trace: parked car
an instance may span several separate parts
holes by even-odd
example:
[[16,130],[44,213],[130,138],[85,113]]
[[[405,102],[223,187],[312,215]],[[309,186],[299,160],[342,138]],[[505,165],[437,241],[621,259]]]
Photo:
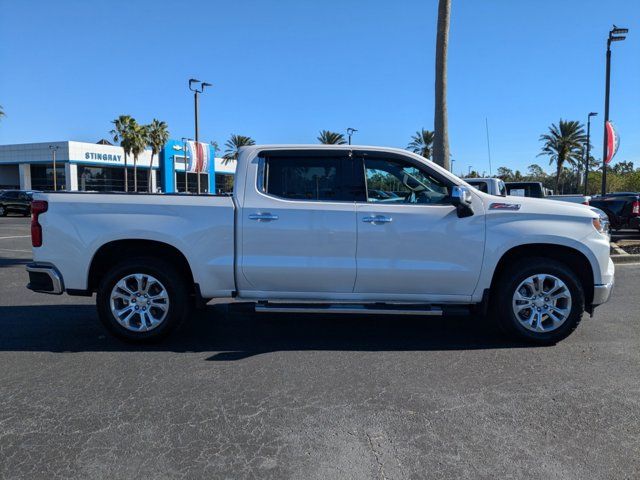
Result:
[[543,198],[547,196],[548,191],[541,182],[505,182],[508,197],[509,196],[531,197],[535,198]]
[[29,216],[31,212],[32,192],[16,190],[8,190],[0,193],[0,217],[5,216],[9,213],[14,213],[21,214],[24,216]]
[[628,192],[622,192],[618,193],[611,193],[604,196],[593,196],[589,204],[604,211],[608,216],[612,229],[617,230],[625,228],[636,229],[640,230],[640,193]]
[[[128,341],[143,342],[164,337],[189,316],[190,308],[214,298],[233,298],[255,302],[256,312],[339,313],[440,316],[490,312],[489,318],[520,339],[543,344],[555,343],[574,331],[584,313],[607,301],[615,279],[609,241],[597,214],[580,205],[527,198],[498,198],[469,187],[455,175],[418,155],[398,149],[357,146],[255,146],[240,148],[233,196],[189,195],[50,193],[36,195],[33,205],[32,236],[34,262],[27,266],[30,290],[55,294],[88,295],[95,293],[100,319],[110,332]],[[380,185],[393,185],[402,202],[377,202],[366,194]]]
[[506,196],[507,194],[505,183],[503,180],[496,178],[462,178],[465,182],[483,192],[491,195],[500,196]]
[[592,197],[587,195],[571,194],[565,194],[561,195],[546,195],[545,198],[553,200],[562,201],[581,204],[584,205],[590,205],[590,201]]

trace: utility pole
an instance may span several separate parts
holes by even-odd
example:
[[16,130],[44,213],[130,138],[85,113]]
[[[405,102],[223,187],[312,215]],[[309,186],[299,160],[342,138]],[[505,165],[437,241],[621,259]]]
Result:
[[59,148],[59,146],[55,145],[49,145],[49,149],[52,151],[53,171],[53,183],[54,191],[57,191],[57,182],[56,153]]
[[587,130],[586,151],[585,166],[584,189],[584,194],[586,197],[588,190],[588,177],[589,173],[590,153],[590,121],[592,116],[597,116],[597,112],[590,112],[588,115]]
[[[187,143],[188,141],[192,141],[192,139],[184,137],[182,137],[183,146],[184,160],[184,165],[185,187],[185,193],[188,193],[188,160],[187,156],[188,154]],[[177,189],[177,181],[176,183],[176,191]],[[177,172],[176,174],[176,179],[177,177]]]
[[[204,92],[205,87],[213,85],[193,78],[189,80],[189,90],[194,91],[194,102],[195,136],[195,143],[196,143],[194,152],[196,164],[197,180],[197,193],[201,194],[201,181],[200,174],[201,166],[198,149],[199,135],[199,94]],[[193,84],[197,84],[194,89]],[[198,83],[200,86],[198,89]]]
[[624,28],[619,28],[614,25],[610,31],[607,41],[606,64],[605,104],[604,123],[604,132],[602,166],[602,186],[601,193],[604,197],[606,193],[606,182],[608,149],[607,147],[608,141],[607,128],[607,124],[609,120],[610,81],[611,51],[611,43],[624,40],[626,37],[622,35],[628,33],[628,29]]
[[359,130],[350,127],[345,130],[347,130],[348,138],[348,144],[351,145],[352,141],[352,135]]

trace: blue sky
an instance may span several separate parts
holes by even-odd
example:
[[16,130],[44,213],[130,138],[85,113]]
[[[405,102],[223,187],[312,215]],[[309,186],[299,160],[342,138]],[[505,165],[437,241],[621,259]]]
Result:
[[[215,84],[201,99],[200,139],[224,142],[232,132],[252,136],[259,143],[315,143],[319,129],[342,131],[350,126],[358,128],[354,143],[405,147],[412,133],[422,127],[433,128],[434,53],[437,0],[210,1],[190,2],[152,0],[70,1],[0,0],[0,102],[8,116],[0,122],[0,144],[60,140],[96,141],[108,135],[111,120],[124,112],[145,123],[155,117],[167,121],[172,137],[193,136],[193,100],[186,83],[192,76]],[[449,52],[449,113],[450,143],[457,173],[469,168],[488,171],[485,117],[489,122],[493,171],[499,166],[522,169],[534,162],[548,169],[548,160],[539,156],[539,135],[560,118],[584,121],[589,110],[601,113],[592,126],[594,153],[601,157],[605,48],[607,32],[613,23],[630,28],[627,40],[613,46],[611,117],[620,133],[621,145],[615,160],[640,161],[640,2],[636,0],[453,0]]]

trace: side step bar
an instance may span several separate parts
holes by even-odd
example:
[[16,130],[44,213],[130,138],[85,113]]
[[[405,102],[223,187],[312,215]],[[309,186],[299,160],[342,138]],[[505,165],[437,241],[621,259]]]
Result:
[[442,308],[421,304],[382,304],[378,303],[372,304],[322,304],[302,303],[292,304],[260,302],[255,305],[255,311],[262,313],[313,313],[336,314],[368,314],[391,315],[409,315],[432,316],[442,316],[443,312]]

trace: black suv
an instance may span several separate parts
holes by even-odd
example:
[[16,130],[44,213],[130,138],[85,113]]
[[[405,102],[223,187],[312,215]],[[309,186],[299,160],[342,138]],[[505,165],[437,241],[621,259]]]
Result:
[[30,215],[31,211],[32,192],[16,190],[7,190],[0,193],[0,217],[5,216],[9,213],[17,213],[26,216]]

